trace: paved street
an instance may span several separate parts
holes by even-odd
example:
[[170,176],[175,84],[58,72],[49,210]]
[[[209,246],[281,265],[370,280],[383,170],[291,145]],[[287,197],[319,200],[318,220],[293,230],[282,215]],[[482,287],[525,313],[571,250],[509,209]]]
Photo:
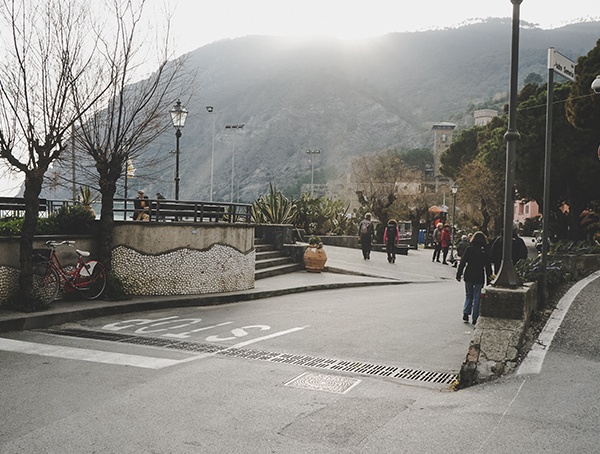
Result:
[[[457,372],[466,352],[472,328],[460,320],[463,286],[453,280],[453,268],[430,262],[430,251],[413,251],[390,266],[382,253],[374,253],[371,261],[363,261],[359,251],[328,247],[330,268],[347,268],[378,278],[306,273],[257,281],[257,287],[282,287],[285,282],[340,283],[345,279],[390,285],[320,290],[205,307],[176,307],[91,318],[42,329],[2,333],[0,340],[0,397],[6,417],[0,429],[0,453],[341,453],[427,453],[457,450],[464,452],[594,452],[600,439],[596,427],[599,418],[597,377],[600,372],[600,337],[594,328],[600,323],[600,279],[595,279],[576,296],[552,342],[539,374],[517,375],[457,392],[448,392],[448,386],[417,375],[424,370],[442,376]],[[417,373],[416,378],[395,376],[405,369]]]

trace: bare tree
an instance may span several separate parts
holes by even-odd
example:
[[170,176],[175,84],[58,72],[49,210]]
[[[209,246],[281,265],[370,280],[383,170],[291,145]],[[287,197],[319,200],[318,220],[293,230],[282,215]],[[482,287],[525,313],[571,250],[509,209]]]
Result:
[[[32,271],[32,246],[38,218],[39,197],[46,173],[53,162],[58,159],[65,148],[64,139],[79,117],[86,114],[103,94],[108,86],[102,82],[112,77],[105,77],[105,69],[92,65],[95,46],[94,40],[89,37],[87,24],[88,10],[84,2],[73,0],[2,0],[0,4],[0,44],[2,51],[2,65],[0,69],[0,156],[15,170],[24,174],[25,179],[24,196],[26,208],[20,243],[20,283],[21,304],[33,307],[31,295]],[[73,90],[82,80],[91,78],[90,72],[94,72],[96,84],[80,90],[80,102],[76,109],[72,97]]]
[[[135,82],[140,66],[148,61],[148,43],[153,41],[142,33],[144,12],[148,2],[144,0],[130,1],[111,0],[106,2],[113,24],[96,29],[103,66],[109,69],[112,75],[110,89],[106,94],[101,107],[88,115],[84,115],[85,99],[79,92],[81,86],[72,86],[75,105],[81,112],[76,133],[76,142],[93,160],[99,176],[99,187],[102,198],[98,256],[110,270],[111,264],[111,248],[114,223],[114,213],[113,206],[118,180],[126,174],[127,160],[137,158],[171,123],[168,113],[169,107],[181,94],[183,68],[185,59],[169,60],[168,41],[168,17],[163,41],[158,42],[159,58],[156,69],[148,78]],[[88,79],[87,83],[93,85],[96,81]],[[104,32],[108,27],[110,34]],[[191,86],[189,78],[186,85]]]
[[[352,166],[358,199],[365,211],[369,211],[385,226],[395,210],[395,205],[399,191],[399,185],[414,180],[412,169],[405,165],[398,153],[391,150],[374,155],[359,157],[353,161]],[[384,235],[378,231],[378,236]]]

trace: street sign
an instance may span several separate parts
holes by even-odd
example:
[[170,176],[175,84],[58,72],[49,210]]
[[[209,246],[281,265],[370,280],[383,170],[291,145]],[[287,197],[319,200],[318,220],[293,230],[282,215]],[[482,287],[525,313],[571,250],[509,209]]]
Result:
[[549,48],[548,53],[548,69],[553,70],[567,79],[574,82],[575,74],[575,63],[563,55],[558,52],[555,48]]

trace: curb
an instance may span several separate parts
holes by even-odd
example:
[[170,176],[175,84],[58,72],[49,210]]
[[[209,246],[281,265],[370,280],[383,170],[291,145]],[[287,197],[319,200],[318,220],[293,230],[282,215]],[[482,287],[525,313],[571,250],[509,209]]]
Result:
[[85,319],[133,312],[185,307],[197,307],[219,305],[313,291],[370,286],[408,284],[404,281],[383,280],[376,282],[359,282],[320,284],[298,287],[283,288],[270,290],[248,291],[220,294],[191,295],[168,297],[141,297],[134,300],[122,301],[108,301],[74,302],[70,307],[58,308],[52,308],[46,311],[27,313],[11,313],[5,316],[0,316],[0,332],[18,331],[44,328]]

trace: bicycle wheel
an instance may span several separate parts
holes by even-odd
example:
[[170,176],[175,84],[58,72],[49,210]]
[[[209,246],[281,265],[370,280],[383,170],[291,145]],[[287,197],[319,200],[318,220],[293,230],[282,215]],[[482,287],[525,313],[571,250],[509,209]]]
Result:
[[33,298],[43,304],[48,304],[54,301],[58,295],[60,287],[60,279],[56,270],[47,266],[34,266],[32,293]]
[[91,300],[98,298],[102,293],[106,287],[107,273],[104,265],[100,262],[91,260],[85,263],[83,267],[79,269],[79,272],[76,277],[74,287],[81,293],[84,298]]

